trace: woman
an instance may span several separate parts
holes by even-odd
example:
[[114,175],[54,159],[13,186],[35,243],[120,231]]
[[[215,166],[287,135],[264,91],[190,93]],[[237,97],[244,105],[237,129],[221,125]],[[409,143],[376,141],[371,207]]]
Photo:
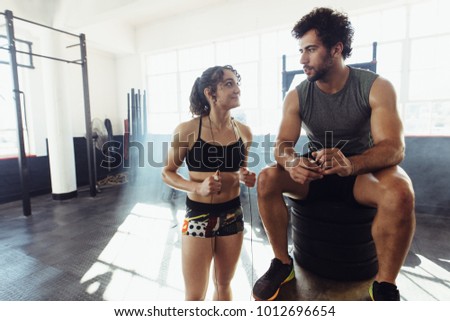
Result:
[[[195,118],[177,126],[165,166],[162,173],[164,182],[176,189],[187,192],[186,205],[186,213],[182,229],[182,267],[186,291],[185,300],[204,300],[207,291],[211,265],[213,261],[214,300],[232,300],[232,293],[230,284],[235,272],[243,241],[243,215],[240,200],[240,181],[252,188],[255,184],[256,176],[246,168],[247,152],[252,140],[252,135],[249,127],[231,118],[230,110],[240,105],[240,75],[230,66],[208,68],[195,82],[190,97],[190,110]],[[186,179],[176,172],[185,160],[189,170],[189,179]]]

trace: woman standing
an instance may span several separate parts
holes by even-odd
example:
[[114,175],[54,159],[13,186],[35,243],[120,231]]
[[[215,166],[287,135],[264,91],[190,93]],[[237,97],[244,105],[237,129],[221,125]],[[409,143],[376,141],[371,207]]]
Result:
[[[217,66],[206,69],[194,83],[190,98],[190,109],[195,118],[179,125],[175,128],[172,144],[168,154],[167,162],[162,173],[164,182],[173,188],[187,192],[186,205],[186,213],[182,229],[182,267],[186,291],[185,300],[204,300],[208,287],[211,265],[213,261],[212,276],[215,288],[213,300],[232,300],[232,293],[230,284],[235,272],[243,241],[243,215],[240,199],[240,181],[252,188],[255,184],[256,175],[247,169],[247,155],[252,139],[252,135],[249,127],[231,118],[230,110],[240,105],[240,75],[230,66]],[[177,171],[185,160],[189,171],[189,179],[184,178]]]

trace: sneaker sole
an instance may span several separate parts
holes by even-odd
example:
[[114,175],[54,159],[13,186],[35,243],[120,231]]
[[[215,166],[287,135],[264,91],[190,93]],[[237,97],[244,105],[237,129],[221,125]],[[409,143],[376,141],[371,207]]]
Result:
[[265,300],[259,298],[253,294],[254,299],[257,301],[271,301],[275,300],[278,295],[280,290],[283,285],[289,282],[295,278],[295,272],[293,268],[291,272],[289,275],[280,285],[276,291],[273,296]]
[[376,301],[374,300],[373,291],[373,284],[372,284],[369,289],[369,291],[368,289],[369,295],[372,301]]

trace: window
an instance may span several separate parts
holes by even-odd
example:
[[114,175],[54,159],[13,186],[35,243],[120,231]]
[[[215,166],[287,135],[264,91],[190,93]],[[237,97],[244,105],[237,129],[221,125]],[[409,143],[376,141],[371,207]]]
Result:
[[[450,62],[447,58],[450,47],[450,25],[447,21],[446,13],[450,11],[450,2],[443,0],[426,0],[374,10],[368,10],[357,15],[348,14],[355,29],[353,52],[347,63],[369,62],[372,57],[372,43],[377,41],[377,72],[392,83],[397,93],[399,111],[404,122],[405,135],[450,135],[450,91],[448,87],[450,80]],[[150,100],[150,132],[167,133],[181,121],[190,119],[189,106],[189,96],[193,82],[205,68],[215,65],[232,64],[242,76],[241,93],[241,106],[233,111],[233,115],[251,126],[255,135],[277,134],[280,119],[282,102],[281,87],[282,55],[286,55],[286,70],[300,70],[298,47],[298,41],[292,37],[290,25],[277,30],[250,36],[244,36],[225,41],[219,41],[201,46],[186,48],[148,56],[147,62],[147,83]],[[291,89],[306,77],[299,75],[293,81]]]
[[225,65],[230,64],[241,74],[241,106],[232,111],[233,117],[251,126],[255,134],[268,130],[262,124],[261,115],[264,111],[261,105],[266,109],[276,110],[280,104],[276,102],[280,98],[278,84],[278,77],[267,77],[265,81],[261,81],[259,75],[261,70],[270,71],[277,73],[278,60],[275,53],[265,63],[260,63],[260,37],[254,36],[214,43],[216,44],[171,51],[163,54],[151,55],[147,57],[147,88],[149,95],[149,132],[155,134],[169,134],[179,122],[187,120],[192,117],[189,110],[189,98],[194,81],[206,68],[216,65]]
[[409,56],[408,77],[408,84],[405,105],[405,129],[408,134],[417,135],[450,135],[450,92],[447,87],[450,82],[450,63],[447,56],[450,49],[450,28],[445,16],[445,11],[450,9],[448,1],[426,1],[412,5],[409,24],[410,29],[409,36],[410,49],[408,50]]

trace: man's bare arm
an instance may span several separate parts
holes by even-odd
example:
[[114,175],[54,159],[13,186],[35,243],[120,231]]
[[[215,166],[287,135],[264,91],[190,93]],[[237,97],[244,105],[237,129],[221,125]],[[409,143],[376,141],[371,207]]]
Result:
[[276,139],[275,152],[275,158],[278,164],[284,168],[295,159],[295,152],[294,147],[300,136],[301,122],[299,111],[299,101],[297,92],[295,90],[288,92],[283,105],[283,114],[278,134]]
[[363,174],[399,164],[404,159],[404,148],[403,127],[397,110],[396,97],[395,91],[391,83],[383,78],[379,77],[374,83],[370,93],[369,101],[372,109],[371,120],[371,132],[374,142],[374,146],[362,154],[357,156],[349,157],[353,167],[352,172],[353,175]]
[[283,108],[283,114],[278,136],[277,135],[275,150],[275,158],[278,164],[288,171],[292,179],[297,182],[303,184],[313,180],[322,178],[321,168],[306,158],[296,156],[295,146],[300,136],[301,124],[299,100],[297,92],[295,91],[290,91],[286,97]]

